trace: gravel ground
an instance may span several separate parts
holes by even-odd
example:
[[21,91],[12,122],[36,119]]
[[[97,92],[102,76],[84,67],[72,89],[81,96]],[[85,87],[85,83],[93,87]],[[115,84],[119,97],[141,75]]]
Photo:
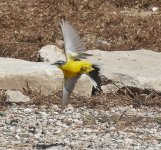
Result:
[[59,109],[57,105],[54,105],[49,108],[45,106],[38,107],[34,105],[26,107],[14,104],[3,111],[0,111],[0,150],[19,150],[42,149],[54,150],[59,149],[66,149],[64,150],[76,149],[80,150],[87,149],[91,150],[95,149],[108,150],[115,150],[113,149],[122,150],[130,149],[139,150],[161,150],[161,108],[154,108],[142,107],[139,109],[135,109],[131,106],[121,107],[115,107],[111,108],[107,111],[95,109],[90,109],[86,107],[74,108],[70,104],[66,109],[63,114],[59,114]]

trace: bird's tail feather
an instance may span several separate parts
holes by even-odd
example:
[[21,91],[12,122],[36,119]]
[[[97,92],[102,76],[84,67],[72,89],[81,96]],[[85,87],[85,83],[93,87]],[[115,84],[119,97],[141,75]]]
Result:
[[102,92],[101,85],[103,85],[103,80],[105,80],[101,77],[105,77],[100,73],[100,69],[98,65],[94,65],[93,63],[92,68],[95,69],[88,74],[93,84],[92,95],[96,95],[97,93],[101,93]]

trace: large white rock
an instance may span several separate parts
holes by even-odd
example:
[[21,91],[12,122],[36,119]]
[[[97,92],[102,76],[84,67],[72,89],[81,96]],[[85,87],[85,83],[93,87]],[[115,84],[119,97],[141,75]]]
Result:
[[[117,81],[124,84],[119,84],[120,87],[124,86],[122,85],[143,89],[153,89],[159,92],[161,92],[161,53],[152,51],[150,50],[140,49],[142,50],[126,51],[112,51],[112,52],[97,50],[89,50],[88,52],[89,54],[93,54],[93,56],[88,57],[88,61],[89,60],[94,63],[100,65],[102,73],[103,74],[109,79],[113,81]],[[91,89],[91,85],[88,79],[89,78],[84,77],[78,84],[77,86],[78,88],[84,90],[85,94],[87,90],[90,93],[88,90]],[[54,58],[55,62],[58,58],[60,59],[64,56],[63,52],[61,57],[58,51],[54,52],[50,53],[50,57],[52,57],[52,59],[48,59],[49,62],[54,62]],[[105,92],[109,92],[109,88],[108,86],[104,86],[103,88]],[[80,87],[84,84],[85,85],[83,89]],[[90,85],[87,87],[86,89],[86,85]],[[56,60],[55,55],[57,55]],[[42,53],[43,49],[42,51],[39,53]]]
[[[10,58],[0,58],[0,89],[7,90],[19,90],[23,91],[23,89],[30,90],[34,92],[40,92],[38,93],[47,95],[53,92],[53,91],[62,90],[62,85],[63,75],[61,70],[56,67],[57,66],[47,64],[43,62],[31,62],[23,60]],[[83,75],[80,79],[80,84],[76,85],[76,90],[74,90],[74,93],[84,96],[90,96],[91,94],[91,90],[92,86],[89,80],[84,76]],[[84,84],[84,82],[89,84]]]
[[159,92],[161,92],[161,53],[152,51],[150,50],[140,49],[142,50],[128,51],[117,51],[111,52],[96,50],[92,50],[88,51],[89,53],[95,55],[92,57],[88,57],[91,62],[100,64],[102,69],[102,72],[105,76],[114,81],[118,81],[123,84],[127,86],[134,87],[142,89],[153,89]]
[[129,51],[123,51],[107,52],[98,50],[90,51],[88,52],[93,54],[95,56],[88,59],[94,63],[97,63],[101,65],[102,71],[105,76],[114,81],[118,81],[123,83],[127,86],[138,87],[136,88],[147,89],[153,89],[161,92],[161,53],[155,52],[150,50],[146,50],[142,49],[143,50]]
[[62,82],[61,78],[63,77],[62,72],[55,66],[46,64],[42,62],[39,63],[35,62],[31,62],[23,60],[10,58],[0,58],[0,89],[6,89],[6,90],[10,89],[10,90],[14,89],[19,90],[23,90],[23,88],[28,89],[28,87],[32,90],[34,91],[41,92],[40,94],[50,94],[51,92],[61,88],[62,86]]

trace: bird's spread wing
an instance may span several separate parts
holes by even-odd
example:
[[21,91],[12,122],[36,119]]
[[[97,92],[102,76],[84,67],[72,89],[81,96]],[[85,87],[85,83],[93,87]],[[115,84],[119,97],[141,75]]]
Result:
[[65,47],[65,51],[67,59],[67,60],[72,59],[76,59],[85,58],[88,54],[83,53],[86,51],[86,50],[80,38],[78,33],[74,28],[68,21],[62,21],[60,25],[61,25],[64,41]]
[[61,105],[62,109],[63,110],[67,104],[68,99],[71,94],[72,90],[73,90],[76,83],[80,76],[79,74],[78,76],[69,78],[64,80],[63,91],[63,92],[62,107]]

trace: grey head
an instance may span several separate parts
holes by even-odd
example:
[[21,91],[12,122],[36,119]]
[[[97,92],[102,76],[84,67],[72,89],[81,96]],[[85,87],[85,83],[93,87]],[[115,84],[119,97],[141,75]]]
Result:
[[59,60],[57,61],[51,65],[56,65],[56,66],[60,67],[66,63],[65,61]]

